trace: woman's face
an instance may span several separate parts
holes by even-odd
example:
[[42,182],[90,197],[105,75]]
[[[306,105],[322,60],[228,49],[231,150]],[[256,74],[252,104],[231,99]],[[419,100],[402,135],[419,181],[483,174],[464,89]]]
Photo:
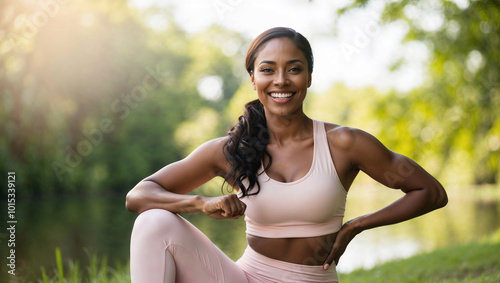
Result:
[[307,61],[302,51],[288,38],[276,38],[269,41],[262,46],[256,57],[254,64],[254,69],[251,74],[251,78],[253,89],[256,90],[259,99],[264,106],[266,111],[266,116],[271,115],[282,117],[292,117],[298,114],[302,114],[302,105],[307,93],[307,89],[311,84],[311,75],[308,71]]

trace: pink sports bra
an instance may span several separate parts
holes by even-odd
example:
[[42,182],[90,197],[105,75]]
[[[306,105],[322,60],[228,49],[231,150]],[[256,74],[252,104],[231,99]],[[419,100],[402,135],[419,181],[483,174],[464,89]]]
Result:
[[[271,179],[264,171],[258,178],[261,189],[257,195],[248,196],[240,199],[248,206],[245,213],[246,233],[251,235],[268,238],[295,238],[320,236],[337,232],[342,226],[347,193],[340,181],[330,154],[324,123],[313,119],[314,145],[314,152],[312,165],[308,173],[296,181],[285,183]],[[237,193],[241,198],[241,190]]]

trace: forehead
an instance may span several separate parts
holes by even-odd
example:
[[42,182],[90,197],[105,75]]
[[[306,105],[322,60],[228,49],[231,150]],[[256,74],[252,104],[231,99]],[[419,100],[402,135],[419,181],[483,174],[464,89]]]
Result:
[[257,54],[256,60],[256,64],[258,64],[264,60],[268,60],[276,62],[285,61],[285,62],[294,59],[300,59],[305,65],[307,61],[302,51],[297,47],[293,41],[288,38],[284,37],[282,38],[275,38],[269,41],[262,45]]

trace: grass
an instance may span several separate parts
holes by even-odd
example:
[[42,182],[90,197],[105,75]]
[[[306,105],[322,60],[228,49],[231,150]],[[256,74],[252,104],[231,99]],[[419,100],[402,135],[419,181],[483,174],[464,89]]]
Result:
[[[453,246],[418,255],[405,259],[391,261],[368,270],[360,269],[347,274],[338,274],[341,283],[386,282],[409,282],[413,283],[422,282],[459,283],[457,282],[478,283],[500,282],[500,228],[496,233],[487,239],[477,242]],[[69,283],[78,282],[101,283],[119,283],[130,282],[128,265],[109,266],[106,256],[100,259],[95,255],[89,255],[89,265],[85,269],[81,268],[78,262],[69,261],[63,265],[60,249],[56,249],[56,260],[57,268],[49,276],[43,267],[41,271],[41,278],[37,282],[48,283]]]
[[430,252],[417,255],[406,259],[390,261],[368,270],[361,269],[345,274],[339,274],[339,278],[341,283],[360,282],[443,282],[449,283],[454,282],[480,283],[500,282],[500,228],[493,236],[486,240],[478,242],[452,246]]
[[89,263],[87,267],[82,270],[78,262],[68,261],[66,265],[63,265],[60,248],[56,248],[56,261],[57,269],[53,271],[51,275],[48,275],[44,267],[41,268],[41,279],[38,280],[39,283],[72,283],[76,282],[101,283],[119,283],[130,282],[130,279],[128,265],[118,265],[112,268],[108,263],[107,257],[102,257],[100,260],[97,255],[88,253],[89,257]]

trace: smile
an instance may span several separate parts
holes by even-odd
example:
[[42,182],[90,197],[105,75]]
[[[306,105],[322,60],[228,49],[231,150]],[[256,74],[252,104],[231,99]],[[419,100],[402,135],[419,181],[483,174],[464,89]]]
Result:
[[274,98],[280,99],[284,99],[292,97],[295,93],[288,92],[284,93],[276,93],[272,92],[274,93],[270,93],[270,96]]

